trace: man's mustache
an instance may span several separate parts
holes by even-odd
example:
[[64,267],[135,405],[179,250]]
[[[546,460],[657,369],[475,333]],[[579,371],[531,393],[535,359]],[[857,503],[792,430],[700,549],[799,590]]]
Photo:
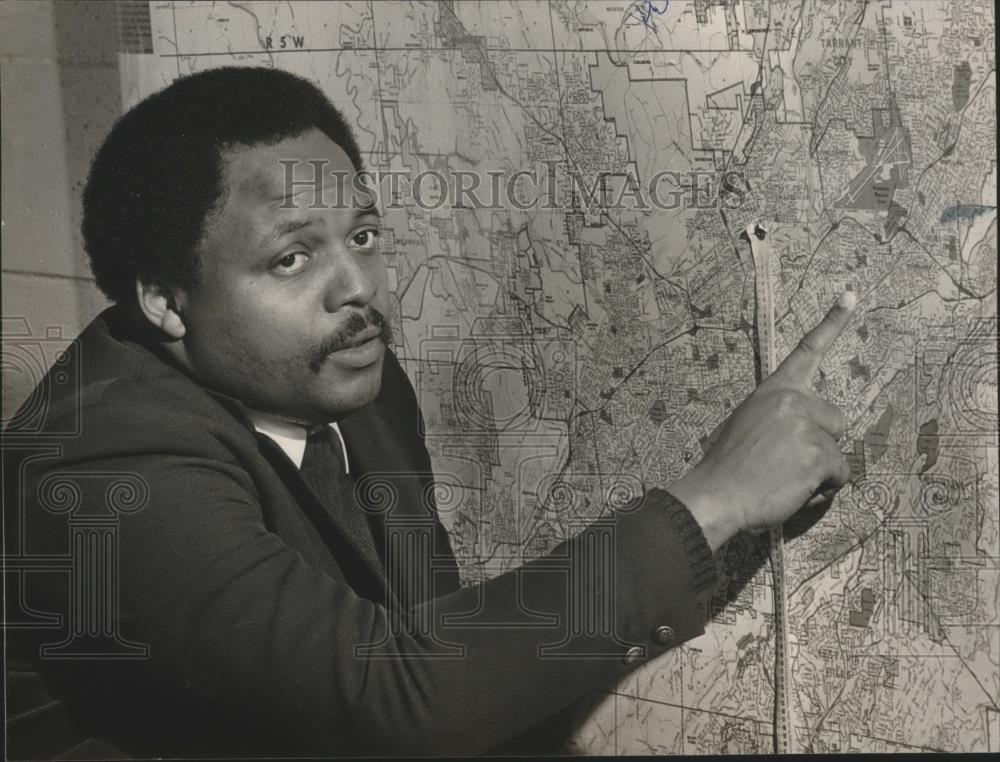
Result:
[[369,306],[363,310],[351,313],[344,323],[334,334],[323,341],[313,350],[309,363],[309,367],[314,373],[318,373],[327,357],[332,353],[345,348],[357,342],[361,334],[373,327],[380,329],[380,337],[387,347],[391,346],[392,338],[392,329],[390,324],[381,313],[373,307]]

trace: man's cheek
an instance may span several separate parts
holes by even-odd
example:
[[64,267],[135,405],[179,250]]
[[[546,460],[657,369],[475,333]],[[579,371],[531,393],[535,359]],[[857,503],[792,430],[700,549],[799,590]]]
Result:
[[234,311],[228,321],[232,327],[233,337],[243,341],[260,357],[280,362],[302,355],[308,344],[308,339],[302,335],[302,327],[293,323],[289,324],[290,303],[284,302],[284,309],[256,309],[243,312]]

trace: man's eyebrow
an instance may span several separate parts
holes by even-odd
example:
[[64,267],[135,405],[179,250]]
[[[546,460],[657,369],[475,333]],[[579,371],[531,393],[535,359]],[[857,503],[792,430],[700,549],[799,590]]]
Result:
[[[261,239],[260,247],[265,248],[278,242],[281,238],[314,224],[321,225],[323,221],[317,215],[305,218],[287,220],[278,224],[264,235]],[[351,216],[354,221],[367,216],[375,216],[381,219],[381,213],[376,204],[367,204],[356,209]]]
[[319,218],[315,216],[306,218],[287,220],[277,225],[263,236],[261,240],[261,246],[264,247],[275,243],[285,236],[298,231],[310,225],[319,223]]

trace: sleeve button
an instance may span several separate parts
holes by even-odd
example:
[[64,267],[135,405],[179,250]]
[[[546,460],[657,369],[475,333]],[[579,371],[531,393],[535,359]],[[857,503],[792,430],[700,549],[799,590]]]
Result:
[[673,629],[669,626],[664,625],[657,628],[654,633],[653,638],[655,642],[661,645],[667,645],[673,642],[675,634]]
[[631,665],[636,663],[643,657],[644,653],[643,649],[639,646],[633,646],[626,651],[623,661],[627,665]]

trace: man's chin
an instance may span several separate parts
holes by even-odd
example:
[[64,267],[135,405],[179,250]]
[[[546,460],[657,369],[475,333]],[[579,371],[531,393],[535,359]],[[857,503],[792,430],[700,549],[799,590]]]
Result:
[[352,413],[372,403],[377,397],[381,388],[382,368],[384,360],[384,344],[374,362],[358,368],[344,368],[338,363],[327,362],[319,375],[323,385],[318,391],[321,396],[325,397],[323,408],[329,414],[333,414],[330,420]]

